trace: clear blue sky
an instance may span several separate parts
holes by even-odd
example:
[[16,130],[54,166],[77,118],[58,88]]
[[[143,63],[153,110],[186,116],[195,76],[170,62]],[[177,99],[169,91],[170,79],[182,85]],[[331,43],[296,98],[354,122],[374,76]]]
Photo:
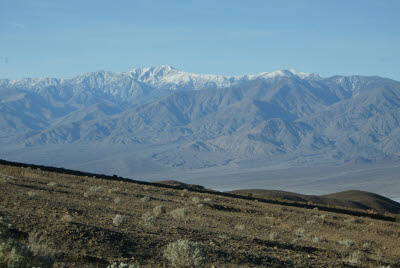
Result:
[[178,69],[190,72],[234,75],[256,73],[281,69],[294,69],[307,72],[316,72],[324,76],[343,74],[377,75],[400,80],[400,1],[336,0],[275,0],[271,1],[213,0],[108,1],[8,0],[0,0],[0,78],[43,77],[43,76],[69,78],[81,73],[100,70],[125,71],[138,67],[161,65],[171,65]]

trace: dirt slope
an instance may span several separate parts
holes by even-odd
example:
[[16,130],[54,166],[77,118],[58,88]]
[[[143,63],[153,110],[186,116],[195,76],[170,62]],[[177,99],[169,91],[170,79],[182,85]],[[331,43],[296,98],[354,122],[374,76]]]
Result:
[[[173,267],[163,253],[168,244],[181,239],[187,239],[198,243],[206,257],[200,266],[205,267],[379,267],[383,265],[394,267],[399,263],[400,249],[400,224],[398,223],[317,210],[285,206],[183,189],[166,188],[156,184],[145,185],[135,182],[99,178],[102,176],[79,176],[46,171],[32,168],[0,165],[0,214],[9,220],[16,237],[22,242],[51,255],[55,262],[55,267],[105,267],[115,261],[134,263],[141,267]],[[114,221],[120,214],[123,222]],[[166,212],[159,212],[162,205]]]

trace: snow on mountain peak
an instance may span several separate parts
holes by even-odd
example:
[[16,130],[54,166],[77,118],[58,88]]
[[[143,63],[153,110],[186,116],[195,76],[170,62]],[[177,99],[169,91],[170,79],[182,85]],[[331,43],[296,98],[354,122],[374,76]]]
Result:
[[78,92],[89,89],[101,92],[108,92],[114,95],[123,94],[128,96],[137,94],[135,92],[144,84],[153,88],[161,90],[189,90],[212,89],[223,88],[235,86],[248,81],[263,79],[267,80],[285,77],[295,79],[303,79],[308,80],[321,79],[319,75],[292,70],[279,70],[271,72],[267,72],[251,75],[229,76],[210,74],[199,74],[180,71],[169,65],[158,66],[143,68],[137,68],[127,72],[116,72],[100,71],[82,74],[70,79],[32,78],[13,80],[1,80],[0,85],[31,89],[38,91],[47,91],[48,88],[57,87],[70,88],[74,92]]
[[287,70],[289,71],[294,75],[295,75],[302,79],[319,79],[323,78],[319,75],[315,73],[299,72],[293,69],[289,69],[291,70]]
[[212,78],[224,77],[229,79],[247,77],[251,78],[260,77],[270,78],[279,76],[294,77],[298,77],[302,79],[307,78],[311,76],[318,76],[317,74],[313,73],[300,72],[293,69],[285,70],[278,70],[271,72],[263,72],[258,74],[252,75],[228,76],[219,75],[211,74],[199,74],[184,72],[177,69],[169,65],[160,65],[162,66],[157,66],[142,68],[136,68],[128,72],[133,76],[137,76],[141,77],[147,73],[147,77],[154,76],[158,76],[162,75],[167,76],[179,74],[185,74],[193,77],[194,76],[206,78]]
[[160,73],[164,73],[174,70],[178,71],[176,69],[169,65],[159,65],[161,66],[156,66],[140,68],[136,68],[128,72],[128,73],[135,74],[154,73],[152,74]]
[[187,89],[216,88],[228,87],[239,83],[246,80],[263,79],[272,79],[278,77],[288,77],[298,79],[321,79],[318,75],[309,73],[294,71],[296,70],[279,70],[271,72],[266,72],[253,75],[228,76],[209,74],[199,74],[184,72],[176,69],[168,65],[162,65],[164,66],[159,66],[143,68],[139,68],[131,70],[127,74],[136,81],[145,83],[159,87],[173,89],[171,90],[180,89],[183,85]]
[[303,79],[320,79],[321,77],[317,74],[313,73],[299,72],[293,69],[288,69],[290,70],[278,70],[271,72],[266,72],[255,75],[253,76],[255,77],[259,77],[267,79],[271,78],[282,77],[298,78]]

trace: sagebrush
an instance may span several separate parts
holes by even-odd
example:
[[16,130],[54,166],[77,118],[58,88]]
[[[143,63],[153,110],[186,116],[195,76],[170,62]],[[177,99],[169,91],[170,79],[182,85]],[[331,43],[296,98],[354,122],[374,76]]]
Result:
[[205,258],[204,254],[200,245],[197,243],[187,240],[179,240],[169,244],[164,251],[164,257],[170,262],[173,267],[198,267],[204,262]]

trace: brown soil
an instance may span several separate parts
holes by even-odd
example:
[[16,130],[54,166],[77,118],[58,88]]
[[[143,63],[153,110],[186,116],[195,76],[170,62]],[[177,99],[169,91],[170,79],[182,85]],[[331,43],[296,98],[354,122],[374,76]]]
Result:
[[[169,243],[182,239],[188,239],[201,245],[207,257],[202,267],[376,267],[385,266],[398,267],[400,252],[400,223],[311,209],[276,204],[221,195],[217,193],[196,191],[192,189],[176,189],[158,184],[145,185],[139,182],[107,179],[103,179],[98,176],[79,176],[46,171],[34,168],[0,165],[0,214],[8,219],[21,240],[26,242],[29,237],[42,236],[42,246],[53,252],[56,260],[55,267],[105,267],[112,261],[134,262],[142,267],[171,267],[163,255],[163,251]],[[144,215],[153,213],[153,209],[162,204],[166,209],[166,213],[160,214],[151,222]],[[186,208],[188,215],[180,219],[175,218],[169,213],[178,208]],[[118,214],[124,216],[125,223],[118,226],[113,225],[113,218]],[[352,262],[348,255],[358,251],[360,258]]]
[[230,193],[248,196],[250,195],[257,198],[264,198],[298,202],[311,203],[318,205],[364,210],[372,210],[381,213],[389,213],[400,214],[400,203],[394,201],[380,195],[368,192],[354,190],[341,192],[325,195],[307,195],[290,192],[275,190],[251,189],[246,190],[239,190],[231,191]]

